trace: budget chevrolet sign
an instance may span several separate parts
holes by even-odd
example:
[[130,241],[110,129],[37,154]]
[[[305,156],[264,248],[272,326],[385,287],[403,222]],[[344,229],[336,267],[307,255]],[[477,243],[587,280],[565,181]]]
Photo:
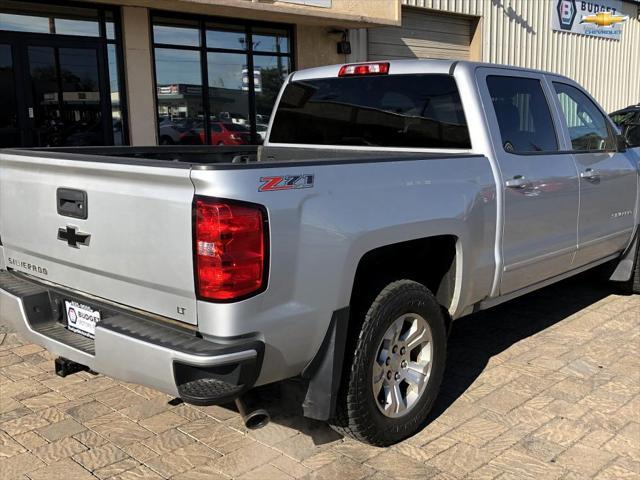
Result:
[[617,0],[587,1],[574,0],[557,0],[551,2],[553,6],[552,19],[552,26],[553,30],[569,32],[585,35],[594,36],[619,40],[622,32],[622,25],[628,20],[628,16],[621,14],[621,2]]

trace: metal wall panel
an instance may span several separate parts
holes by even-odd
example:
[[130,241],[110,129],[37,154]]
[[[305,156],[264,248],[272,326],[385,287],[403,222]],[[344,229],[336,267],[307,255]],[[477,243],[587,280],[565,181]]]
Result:
[[402,27],[387,27],[371,29],[368,36],[368,60],[424,58],[451,58],[467,60],[470,54],[469,49],[472,33],[471,22],[469,18],[456,15],[437,13],[428,14],[418,9],[404,9],[402,15]]
[[640,22],[636,5],[624,2],[622,12],[631,18],[623,26],[622,39],[618,41],[555,31],[551,29],[553,1],[549,0],[403,0],[404,5],[478,16],[482,16],[482,55],[484,61],[547,70],[568,76],[583,85],[609,112],[640,101]]

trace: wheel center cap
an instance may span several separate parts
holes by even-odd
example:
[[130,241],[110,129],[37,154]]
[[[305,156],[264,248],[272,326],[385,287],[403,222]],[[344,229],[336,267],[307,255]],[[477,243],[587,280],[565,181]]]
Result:
[[398,355],[392,355],[389,367],[393,372],[400,372],[401,360]]

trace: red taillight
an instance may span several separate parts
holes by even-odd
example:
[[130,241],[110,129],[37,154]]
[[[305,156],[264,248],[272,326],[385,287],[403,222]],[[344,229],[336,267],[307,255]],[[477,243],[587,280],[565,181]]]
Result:
[[345,65],[341,67],[338,76],[341,77],[346,76],[369,75],[375,75],[388,74],[389,70],[389,63],[367,63],[363,64],[355,64]]
[[221,301],[234,299],[248,295],[262,289],[265,279],[265,219],[262,209],[256,206],[215,199],[196,199],[196,220],[194,245],[196,261],[197,294],[202,298]]

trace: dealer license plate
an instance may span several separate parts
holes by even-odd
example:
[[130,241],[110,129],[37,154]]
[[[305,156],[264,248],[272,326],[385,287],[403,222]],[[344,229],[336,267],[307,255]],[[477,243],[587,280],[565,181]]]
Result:
[[100,312],[95,310],[88,306],[74,301],[65,301],[65,305],[68,329],[74,332],[93,339],[95,335],[95,327],[101,318]]

